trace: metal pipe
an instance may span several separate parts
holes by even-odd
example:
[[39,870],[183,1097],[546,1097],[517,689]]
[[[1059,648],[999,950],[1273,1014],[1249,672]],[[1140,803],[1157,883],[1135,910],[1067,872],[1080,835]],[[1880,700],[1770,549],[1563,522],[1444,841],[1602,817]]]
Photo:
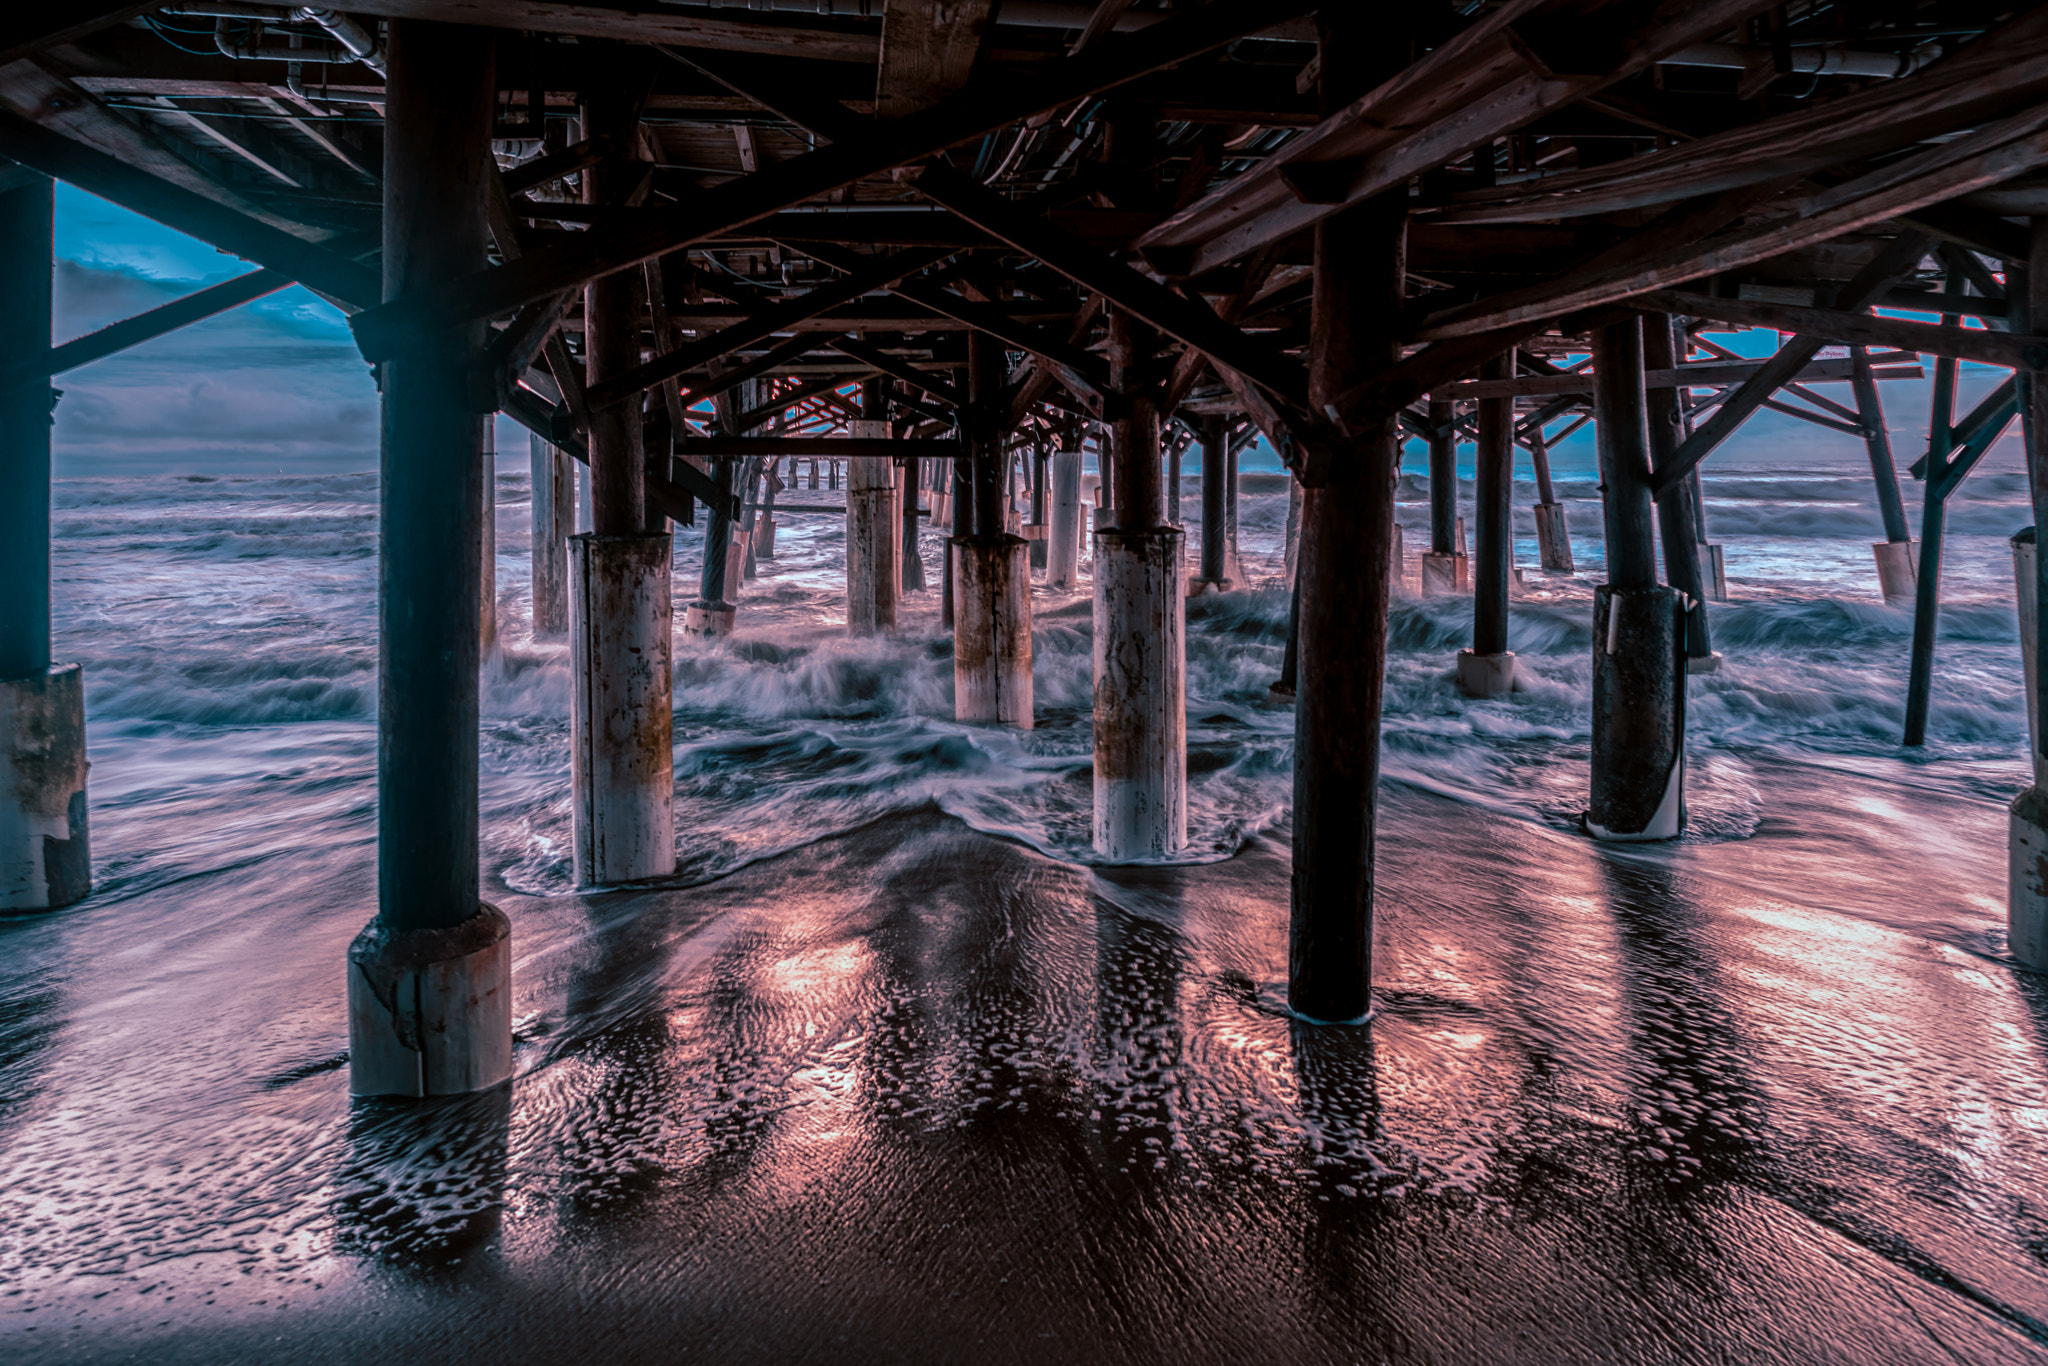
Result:
[[[1790,73],[1834,74],[1896,79],[1914,73],[1943,55],[1944,47],[1938,42],[1929,42],[1902,54],[1855,51],[1841,45],[1825,45],[1790,49]],[[1661,64],[1745,70],[1774,64],[1774,55],[1770,47],[1715,43],[1694,44],[1660,60]]]
[[377,37],[352,17],[331,9],[318,7],[301,7],[294,12],[297,19],[317,25],[328,33],[358,61],[381,73],[385,70],[385,60]]

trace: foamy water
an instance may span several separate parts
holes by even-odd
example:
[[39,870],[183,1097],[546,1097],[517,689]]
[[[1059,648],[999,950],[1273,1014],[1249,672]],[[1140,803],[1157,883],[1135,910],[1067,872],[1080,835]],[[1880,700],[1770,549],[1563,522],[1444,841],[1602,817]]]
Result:
[[[240,860],[358,845],[373,839],[376,485],[370,475],[80,480],[59,485],[55,518],[59,656],[87,664],[100,895],[121,896]],[[777,557],[741,595],[740,635],[715,645],[679,638],[675,654],[678,873],[692,882],[903,809],[928,805],[1062,859],[1090,860],[1090,593],[1036,593],[1036,730],[1025,734],[954,724],[949,636],[938,628],[936,591],[912,596],[900,633],[875,641],[844,638],[842,518],[794,511],[782,515]],[[1734,601],[1711,609],[1723,671],[1690,681],[1690,840],[1743,838],[1759,819],[1751,759],[1892,765],[1922,794],[2001,798],[2023,785],[2024,719],[2006,537],[2029,521],[2023,473],[1987,470],[1953,503],[1931,744],[1920,753],[1898,749],[1911,615],[1878,602],[1868,542],[1881,536],[1866,470],[1781,471],[1749,466],[1710,476],[1705,485],[1713,537],[1724,545]],[[1396,603],[1385,726],[1388,777],[1550,825],[1569,826],[1584,803],[1590,664],[1590,592],[1603,563],[1597,491],[1590,479],[1559,473],[1581,573],[1570,579],[1536,572],[1530,487],[1516,486],[1517,554],[1530,590],[1513,604],[1510,645],[1521,657],[1524,689],[1506,701],[1471,702],[1453,687],[1450,664],[1471,630],[1470,600]],[[1286,817],[1293,718],[1265,700],[1279,669],[1288,604],[1278,573],[1287,502],[1280,479],[1261,477],[1241,501],[1240,538],[1255,591],[1195,603],[1189,628],[1190,861],[1221,859]],[[489,870],[523,891],[546,894],[569,888],[568,683],[563,648],[531,642],[526,477],[506,470],[497,482],[500,649],[483,678],[484,845]],[[1411,554],[1426,543],[1426,486],[1408,473],[1399,494]],[[677,598],[695,596],[701,532],[677,533]],[[1191,478],[1182,504],[1194,557],[1201,498]],[[829,504],[844,495],[798,488],[784,502]],[[927,581],[938,583],[939,540],[925,537]]]

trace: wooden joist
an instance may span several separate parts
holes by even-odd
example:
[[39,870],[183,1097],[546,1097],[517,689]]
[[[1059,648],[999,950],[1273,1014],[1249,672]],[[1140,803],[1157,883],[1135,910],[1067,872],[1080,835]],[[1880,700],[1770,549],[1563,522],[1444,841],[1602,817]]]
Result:
[[277,271],[259,269],[192,293],[145,312],[107,326],[51,349],[47,354],[47,374],[55,375],[106,357],[278,291],[293,283],[290,277]]
[[965,87],[981,47],[991,12],[991,0],[886,0],[882,21],[875,104],[877,118],[892,119],[927,107]]
[[677,441],[678,453],[707,457],[738,457],[787,456],[837,458],[870,457],[906,458],[911,457],[953,458],[965,455],[965,443],[951,438],[924,438],[812,437],[781,435],[754,437],[716,435]]
[[[1506,380],[1464,380],[1433,390],[1431,398],[1465,401],[1485,398],[1592,394],[1594,385],[1590,370],[1568,374],[1527,376]],[[1646,371],[1647,387],[1700,387],[1738,384],[1756,374],[1766,364],[1765,360],[1694,363],[1672,368]],[[1844,358],[1809,362],[1796,372],[1793,380],[1807,382],[1846,382],[1853,379],[1853,361]],[[1909,352],[1890,352],[1871,357],[1879,379],[1921,378],[1917,355]]]

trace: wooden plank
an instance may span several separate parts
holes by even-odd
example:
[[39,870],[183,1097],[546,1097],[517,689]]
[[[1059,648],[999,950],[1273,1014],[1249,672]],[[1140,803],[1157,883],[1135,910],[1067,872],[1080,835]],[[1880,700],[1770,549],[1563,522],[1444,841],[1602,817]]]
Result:
[[10,158],[297,281],[348,306],[366,309],[381,297],[381,273],[193,191],[137,169],[80,142],[7,113],[0,113],[0,154]]
[[1216,0],[1119,41],[1066,60],[1026,80],[986,79],[929,108],[702,193],[661,212],[593,230],[511,262],[384,305],[353,320],[358,345],[368,359],[382,359],[414,334],[508,313],[524,303],[725,232],[873,175],[1038,113],[1129,83],[1156,71],[1225,46],[1245,35],[1315,8],[1315,0]]
[[549,0],[348,0],[350,13],[608,39],[636,43],[666,43],[684,46],[873,64],[879,53],[879,35],[871,26],[858,24],[781,23],[708,17],[701,10],[631,9]]
[[677,451],[705,457],[812,456],[836,458],[865,457],[917,457],[954,458],[966,454],[966,444],[960,440],[945,438],[835,437],[810,437],[783,435],[752,437],[718,435],[692,438],[677,443]]
[[890,120],[926,108],[965,87],[980,51],[990,16],[991,0],[886,0],[882,21],[876,92],[876,115]]

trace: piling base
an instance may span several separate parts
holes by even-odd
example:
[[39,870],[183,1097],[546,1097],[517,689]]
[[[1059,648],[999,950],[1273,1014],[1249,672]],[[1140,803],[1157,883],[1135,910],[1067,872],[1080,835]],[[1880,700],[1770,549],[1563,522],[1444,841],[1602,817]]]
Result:
[[1534,509],[1541,568],[1547,572],[1571,574],[1575,572],[1566,515],[1562,505],[1553,502],[1534,505]]
[[[1209,594],[1229,593],[1238,586],[1230,578],[1214,579],[1191,577],[1185,580],[1184,593],[1185,598],[1194,598]],[[1097,576],[1099,581],[1101,570],[1098,562]],[[1098,546],[1100,536],[1105,533],[1098,532]]]
[[1908,541],[1874,543],[1872,547],[1877,569],[1881,594],[1888,606],[1913,607],[1916,597],[1918,541]]
[[2032,972],[2048,974],[2048,795],[2037,785],[2024,790],[2009,806],[2008,942],[2013,959]]
[[1712,674],[1718,672],[1725,660],[1721,652],[1715,651],[1703,656],[1687,656],[1686,661],[1686,674],[1691,675]]
[[1468,573],[1466,556],[1426,551],[1420,558],[1421,593],[1425,597],[1456,594],[1468,591]]
[[954,667],[956,719],[965,723],[1004,724],[1030,730],[1034,725],[1030,585],[1028,546],[1020,537],[1001,536],[993,538],[957,537],[952,539],[955,613]]
[[1729,601],[1723,553],[1723,547],[1717,544],[1703,542],[1699,546],[1702,582],[1709,600],[1719,602]]
[[1182,531],[1171,527],[1142,531],[1097,532],[1093,630],[1093,728],[1094,738],[1093,839],[1097,853],[1117,861],[1166,858],[1186,844],[1186,791],[1185,618],[1180,580]]
[[736,625],[736,606],[722,602],[710,603],[700,601],[686,605],[683,630],[686,635],[706,637],[723,637],[733,635]]
[[78,664],[61,664],[29,677],[0,681],[0,911],[46,910],[76,903],[91,891],[86,788],[87,769],[83,674]]
[[774,517],[761,514],[756,520],[754,548],[757,560],[775,560],[775,538],[777,523]]
[[1646,841],[1676,838],[1686,823],[1683,793],[1684,684],[1681,594],[1668,586],[1622,591],[1601,585],[1595,596],[1592,719],[1591,798],[1583,825],[1597,840]]
[[347,989],[350,1043],[350,1090],[357,1096],[428,1097],[476,1092],[507,1082],[512,1074],[510,921],[494,907],[484,903],[471,918],[450,928],[392,931],[375,919],[358,935],[349,948]]
[[605,536],[590,534],[572,539],[571,742],[575,877],[579,884],[606,884],[664,875],[674,871],[671,668],[670,536]]
[[1516,688],[1516,658],[1512,651],[1493,654],[1479,654],[1463,648],[1457,655],[1456,680],[1459,687],[1467,696],[1477,699],[1489,699],[1507,696]]
[[1043,571],[1047,565],[1048,542],[1049,526],[1044,523],[1025,523],[1020,531],[1029,546],[1030,567],[1035,571]]

